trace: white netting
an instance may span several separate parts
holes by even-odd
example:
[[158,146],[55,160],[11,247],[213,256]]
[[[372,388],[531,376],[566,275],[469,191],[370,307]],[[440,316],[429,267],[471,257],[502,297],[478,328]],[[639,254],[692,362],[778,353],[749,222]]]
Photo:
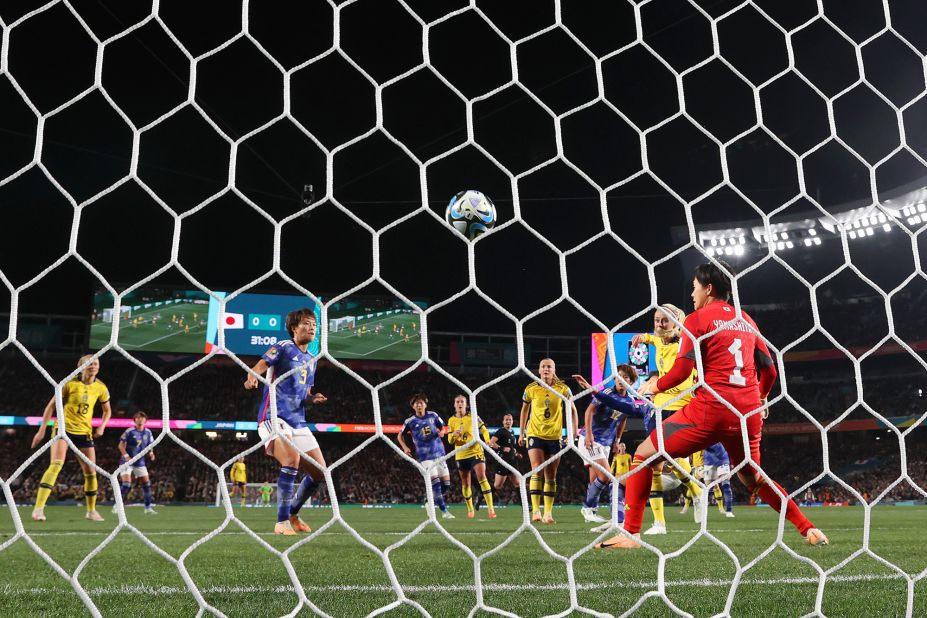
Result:
[[[378,428],[377,434],[337,461],[331,462],[324,475],[332,503],[332,518],[308,537],[284,551],[277,550],[254,533],[234,515],[224,479],[226,470],[233,460],[217,466],[178,438],[167,426],[170,415],[168,388],[171,383],[211,358],[215,351],[170,379],[163,379],[135,358],[125,353],[119,344],[120,321],[113,321],[111,343],[97,354],[112,350],[119,351],[160,384],[163,403],[162,418],[166,428],[158,437],[152,449],[168,439],[173,441],[215,471],[225,511],[225,519],[219,527],[193,544],[176,559],[162,550],[139,530],[127,522],[118,491],[119,525],[80,564],[73,572],[68,572],[34,542],[24,527],[16,510],[10,509],[17,533],[0,546],[0,551],[20,540],[26,543],[72,586],[93,615],[101,614],[79,580],[83,568],[122,531],[129,530],[156,553],[175,565],[200,608],[200,614],[208,612],[218,615],[223,614],[207,603],[188,571],[185,560],[196,548],[213,538],[231,524],[237,525],[267,551],[279,557],[286,569],[300,602],[289,615],[294,615],[307,607],[319,614],[325,614],[309,600],[290,560],[291,553],[337,524],[350,531],[356,541],[381,558],[397,600],[375,612],[382,613],[404,604],[411,606],[423,614],[428,614],[423,607],[407,596],[391,564],[390,552],[410,540],[427,525],[434,525],[452,545],[469,556],[473,563],[477,602],[471,614],[483,610],[504,615],[514,614],[485,604],[481,565],[484,560],[502,550],[522,533],[533,534],[540,546],[552,557],[565,565],[568,579],[570,606],[562,615],[575,611],[597,615],[603,615],[580,605],[577,595],[577,583],[574,571],[574,562],[592,548],[594,541],[575,554],[560,555],[549,546],[542,535],[529,521],[529,510],[525,508],[522,524],[502,543],[491,551],[478,555],[446,531],[435,517],[430,484],[425,482],[428,499],[428,520],[384,551],[368,542],[344,520],[340,512],[332,472],[374,440],[384,439],[402,456],[397,446],[383,434],[379,391],[411,372],[421,363],[426,363],[471,395],[475,404],[475,396],[514,375],[531,374],[533,368],[526,365],[524,338],[524,327],[526,322],[565,301],[596,324],[603,331],[617,331],[624,325],[650,312],[659,301],[655,268],[673,259],[687,249],[696,248],[706,254],[698,241],[692,209],[719,187],[728,187],[750,205],[766,231],[765,241],[770,252],[742,274],[747,274],[769,261],[776,262],[810,290],[815,291],[841,271],[848,270],[878,289],[851,260],[846,229],[842,223],[832,219],[840,233],[845,263],[830,276],[816,282],[808,281],[776,252],[776,243],[770,233],[773,218],[801,198],[813,204],[824,218],[832,216],[805,187],[804,164],[813,153],[832,142],[840,144],[868,170],[872,210],[885,215],[892,222],[897,221],[897,213],[881,205],[877,177],[880,166],[902,150],[924,167],[927,162],[908,142],[904,112],[923,97],[923,82],[918,97],[902,105],[894,103],[868,81],[862,51],[868,43],[887,32],[892,33],[917,56],[923,65],[923,57],[892,24],[892,11],[887,0],[882,5],[885,26],[861,41],[854,40],[825,14],[823,4],[819,3],[816,12],[788,30],[769,15],[758,2],[739,2],[721,15],[712,15],[695,2],[689,3],[710,29],[712,51],[708,57],[679,71],[645,40],[641,12],[659,8],[659,1],[631,4],[635,36],[626,46],[599,56],[564,22],[560,0],[554,2],[553,23],[518,40],[512,40],[475,1],[428,23],[402,0],[394,0],[420,28],[422,63],[380,83],[342,48],[342,16],[346,10],[364,10],[363,3],[350,1],[342,4],[330,3],[333,13],[334,35],[331,49],[294,67],[286,68],[249,31],[249,0],[242,2],[240,31],[217,46],[197,56],[192,55],[160,15],[160,3],[155,0],[150,15],[143,20],[105,40],[100,40],[70,2],[54,0],[8,23],[2,22],[2,51],[0,55],[0,76],[6,77],[37,119],[35,146],[32,161],[0,182],[0,187],[37,168],[73,206],[73,220],[68,252],[38,275],[20,286],[13,286],[5,275],[0,275],[12,298],[9,335],[2,345],[18,347],[55,390],[58,421],[63,420],[61,393],[62,382],[56,382],[17,338],[19,296],[69,257],[78,260],[103,283],[116,300],[114,311],[118,315],[122,298],[128,293],[153,280],[168,269],[175,268],[200,289],[216,298],[223,307],[244,290],[257,285],[275,274],[318,303],[316,295],[291,278],[281,267],[281,242],[283,225],[311,211],[324,202],[330,203],[371,235],[373,254],[373,272],[369,278],[337,297],[322,303],[322,324],[329,324],[328,311],[331,305],[372,283],[378,283],[410,306],[416,305],[381,275],[380,239],[384,233],[402,223],[402,219],[376,230],[337,200],[334,189],[336,181],[334,159],[338,153],[376,134],[384,135],[419,166],[422,203],[416,211],[441,219],[426,203],[429,195],[426,171],[429,166],[468,146],[474,147],[506,173],[510,180],[514,206],[513,218],[500,222],[499,228],[521,226],[558,256],[561,293],[556,299],[523,317],[516,316],[481,290],[477,283],[474,244],[468,244],[469,286],[420,313],[422,358],[406,371],[383,383],[375,386],[330,355],[327,333],[322,329],[322,355],[367,388],[372,395],[374,421]],[[755,128],[765,127],[764,118],[767,111],[761,105],[761,93],[766,86],[785,74],[793,74],[825,102],[830,133],[822,138],[814,147],[799,153],[772,131],[766,130],[767,135],[793,157],[798,173],[801,195],[766,213],[731,181],[728,165],[728,147]],[[79,254],[77,233],[83,209],[130,181],[137,183],[174,219],[174,230],[169,263],[120,294],[93,265]],[[179,258],[179,247],[184,221],[227,192],[234,194],[270,223],[274,227],[273,269],[241,289],[221,299],[186,270]],[[100,93],[132,132],[131,162],[128,174],[96,195],[78,203],[55,178],[42,160],[46,124],[57,115],[93,93]],[[231,146],[227,186],[186,213],[178,213],[142,180],[138,171],[141,142],[145,133],[186,108],[194,110]],[[235,185],[239,148],[243,141],[265,130],[282,118],[289,120],[324,152],[327,170],[326,185],[315,203],[278,222]],[[92,85],[69,100],[44,113],[35,105],[10,69],[11,36],[16,30],[52,8],[63,6],[77,20],[96,47],[96,61]],[[518,368],[472,391],[428,357],[429,335],[428,324],[430,314],[472,291],[514,323],[518,350]],[[189,85],[185,101],[144,126],[136,126],[107,92],[102,81],[103,65],[110,46],[151,22],[157,23],[177,47],[182,50],[189,64]],[[201,63],[242,39],[246,40],[264,56],[283,77],[283,104],[281,113],[259,127],[236,138],[231,137],[213,120],[196,99],[198,68]],[[291,112],[291,79],[297,72],[331,55],[339,56],[367,80],[374,90],[376,117],[375,127],[333,148],[328,148],[303,126]],[[436,157],[426,160],[419,159],[407,145],[392,135],[385,125],[383,95],[385,89],[419,72],[426,71],[438,79],[464,103],[466,108],[466,141]],[[619,244],[648,271],[650,307],[616,325],[606,325],[570,296],[567,274],[567,259],[601,238],[610,238]],[[562,250],[525,221],[519,196],[519,180],[556,162],[562,162],[597,190],[601,212],[601,232],[568,250]],[[551,157],[514,174],[476,139],[474,105],[511,86],[518,89],[548,115],[554,128],[556,151]],[[468,97],[430,62],[430,38],[436,27],[463,14],[469,14],[483,21],[508,46],[512,70],[511,79],[491,91],[476,97]],[[606,193],[641,176],[649,176],[684,207],[689,233],[688,243],[661,259],[649,262],[614,230],[606,204]],[[564,148],[563,122],[575,114],[595,104],[602,104],[636,130],[640,139],[641,170],[611,185],[601,186],[582,169],[571,161]],[[559,32],[566,36],[594,63],[598,96],[584,104],[559,114],[519,80],[519,53],[523,46],[551,32]],[[649,126],[638,126],[605,96],[603,66],[609,59],[633,49],[648,51],[676,81],[679,111]],[[686,199],[660,177],[660,171],[652,168],[647,147],[657,131],[681,117],[693,126],[720,152],[720,181],[700,194]],[[735,554],[703,524],[700,532],[679,551],[667,554],[648,544],[646,548],[659,556],[659,579],[655,590],[646,593],[627,613],[632,613],[650,598],[657,597],[678,615],[688,615],[667,597],[664,570],[668,559],[678,556],[703,537],[718,545],[736,566],[736,572],[723,613],[729,614],[740,582],[746,573],[773,550],[780,548],[796,559],[810,565],[818,575],[819,581],[814,607],[814,613],[821,616],[824,585],[828,578],[858,556],[867,555],[888,567],[905,581],[907,597],[906,614],[912,616],[915,583],[923,580],[927,571],[912,576],[875,553],[869,546],[869,528],[872,503],[865,507],[865,531],[862,547],[837,565],[825,571],[812,561],[794,552],[784,540],[784,517],[780,516],[776,542],[748,563],[742,564]],[[718,61],[738,77],[752,93],[756,120],[746,130],[722,140],[715,136],[688,112],[685,82],[687,76],[713,61]],[[835,104],[844,93],[861,84],[869,88],[873,94],[895,113],[900,143],[875,161],[864,160],[838,133]],[[754,83],[723,56],[718,31],[743,11],[749,11],[785,38],[789,64],[760,83]],[[854,49],[859,78],[838,93],[828,96],[796,69],[792,40],[814,24],[827,24]],[[925,420],[923,415],[905,431],[899,430],[863,401],[859,364],[884,341],[893,340],[924,367],[923,361],[895,331],[891,301],[893,295],[912,279],[925,277],[925,273],[918,267],[897,288],[883,293],[890,333],[868,352],[857,358],[822,328],[816,302],[812,302],[815,328],[827,337],[834,346],[852,359],[856,374],[858,400],[874,416],[893,428],[901,449],[901,475],[892,486],[905,481],[912,483],[906,465],[905,436]],[[781,397],[788,400],[816,425],[824,438],[824,469],[818,479],[830,474],[826,432],[847,415],[849,411],[825,427],[789,396],[784,375],[781,371],[783,389]],[[12,478],[3,480],[2,486],[8,504],[14,504],[10,481],[21,475],[31,463],[44,456],[49,446],[45,445],[17,469]],[[896,226],[909,242],[918,265],[917,229],[909,222],[908,226],[900,224]],[[810,330],[802,338],[774,352],[779,366],[784,368],[782,355],[812,335]],[[97,473],[115,486],[119,483],[115,475],[98,468]],[[860,497],[856,491],[834,475],[835,479],[855,496]],[[255,443],[246,453],[255,452],[264,445]],[[219,345],[224,348],[224,332],[220,328]],[[527,506],[527,494],[523,487],[521,494],[523,504]],[[324,88],[337,89],[339,84],[326,84]],[[569,440],[573,439],[573,430],[568,423]],[[735,296],[740,307],[735,281]],[[236,358],[243,370],[248,368]],[[71,450],[80,455],[69,441]],[[418,464],[406,457],[424,473]]]

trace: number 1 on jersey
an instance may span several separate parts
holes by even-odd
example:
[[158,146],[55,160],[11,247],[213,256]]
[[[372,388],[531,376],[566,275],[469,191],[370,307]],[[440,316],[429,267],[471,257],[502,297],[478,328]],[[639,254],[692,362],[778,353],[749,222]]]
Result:
[[733,342],[729,347],[728,350],[734,357],[735,366],[733,372],[729,377],[729,382],[739,386],[746,386],[746,381],[741,372],[744,366],[743,355],[741,350],[742,344],[742,340],[739,338],[735,338]]

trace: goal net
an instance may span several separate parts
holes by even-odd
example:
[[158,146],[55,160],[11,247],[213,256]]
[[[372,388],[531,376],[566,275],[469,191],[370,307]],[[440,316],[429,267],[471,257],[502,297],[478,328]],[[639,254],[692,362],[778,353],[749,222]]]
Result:
[[[865,602],[858,585],[885,585],[907,617],[926,612],[924,560],[879,549],[879,506],[901,489],[927,499],[911,447],[927,415],[921,402],[905,402],[902,421],[879,382],[882,359],[919,384],[927,371],[922,313],[927,187],[927,96],[923,7],[905,0],[864,3],[678,0],[513,2],[393,0],[316,1],[294,8],[248,1],[202,8],[157,0],[144,9],[64,0],[0,9],[0,125],[11,138],[0,168],[0,205],[19,208],[0,275],[10,301],[9,334],[2,347],[18,350],[55,390],[55,418],[64,423],[62,387],[80,368],[61,381],[24,342],[21,302],[67,263],[76,262],[116,299],[99,318],[112,326],[108,345],[95,353],[120,353],[160,386],[162,429],[151,448],[176,447],[207,470],[222,519],[181,553],[164,550],[165,539],[129,522],[119,492],[119,471],[94,467],[115,498],[118,523],[74,565],[56,557],[16,508],[0,554],[25,545],[73,589],[91,615],[102,615],[101,596],[81,580],[85,567],[122,533],[131,534],[179,574],[200,615],[234,615],[235,605],[219,606],[215,595],[248,593],[247,585],[202,590],[190,555],[235,528],[282,566],[296,601],[287,614],[350,615],[350,604],[321,607],[293,563],[328,534],[344,532],[376,562],[337,567],[378,572],[327,592],[377,590],[393,599],[371,610],[441,615],[425,597],[463,593],[459,614],[693,615],[701,613],[699,589],[722,590],[712,613],[729,616],[794,585],[812,592],[789,613],[818,615],[847,609],[828,602],[829,592]],[[828,554],[806,552],[783,515],[756,519],[765,536],[746,550],[706,517],[681,545],[646,540],[639,556],[607,556],[592,547],[617,530],[583,535],[530,522],[529,473],[521,474],[519,517],[490,543],[473,543],[439,518],[428,471],[401,450],[385,427],[385,392],[425,368],[465,394],[474,413],[471,432],[487,451],[491,470],[505,466],[478,432],[476,413],[497,423],[503,408],[481,403],[507,383],[538,381],[538,352],[525,342],[539,331],[556,336],[563,319],[606,334],[650,329],[652,312],[666,301],[686,307],[693,266],[724,259],[735,267],[733,304],[754,316],[780,370],[769,408],[815,446],[812,477],[784,484],[796,499],[825,484],[862,506],[856,533],[834,536],[853,546]],[[369,393],[373,434],[328,460],[323,486],[332,517],[306,538],[286,547],[269,542],[239,512],[226,479],[235,457],[215,463],[170,426],[184,411],[175,383],[221,353],[249,370],[226,343],[245,318],[225,307],[270,280],[319,307],[320,356]],[[370,542],[341,508],[340,470],[378,446],[416,474],[416,494],[425,496],[425,518],[385,546]],[[194,330],[217,333],[203,360],[165,379],[125,342],[139,326],[123,298],[170,271],[205,295],[181,309],[157,313],[174,336]],[[514,366],[483,375],[477,385],[438,360],[433,332],[445,331],[449,314],[475,332],[506,328],[516,347]],[[330,335],[349,336],[370,323],[361,335],[383,331],[396,343],[421,342],[419,359],[379,380],[330,353]],[[898,472],[871,495],[839,473],[856,465],[837,445],[849,422],[878,428]],[[500,210],[495,230],[468,242],[443,221],[446,199],[469,187],[486,193]],[[418,586],[399,574],[427,534],[445,549],[465,581]],[[418,314],[414,329],[332,308],[375,285],[405,305],[384,315]],[[8,506],[25,476],[49,457],[44,443],[0,481]],[[34,272],[27,268],[47,222],[61,248]],[[841,365],[808,387],[798,364],[816,355]],[[581,462],[574,427],[567,421],[563,447],[552,460]],[[679,566],[701,551],[715,553],[718,571]],[[609,337],[606,380],[613,380],[622,354]],[[134,218],[136,233],[105,234],[109,221]],[[574,389],[572,400],[550,389],[550,397],[586,405],[589,393]],[[260,483],[247,484],[246,503],[261,504]],[[529,546],[544,556],[521,566],[517,557]],[[261,454],[267,439],[241,446],[241,455]],[[219,304],[219,324],[204,321],[207,303]],[[389,462],[373,462],[370,475],[389,475]],[[770,452],[763,470],[794,453]],[[63,432],[73,458],[92,464]],[[270,389],[269,415],[276,419],[277,395]],[[416,566],[421,571],[441,571],[442,562]],[[553,590],[556,600],[527,604]],[[923,515],[908,530],[918,536]],[[299,193],[310,182],[318,195]],[[389,529],[390,511],[377,524]]]

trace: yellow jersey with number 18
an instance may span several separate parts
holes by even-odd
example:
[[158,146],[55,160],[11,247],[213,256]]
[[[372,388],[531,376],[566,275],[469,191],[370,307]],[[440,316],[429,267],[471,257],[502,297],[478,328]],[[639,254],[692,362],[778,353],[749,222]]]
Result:
[[89,384],[85,384],[77,377],[64,384],[62,388],[62,397],[64,410],[65,430],[68,433],[92,437],[92,418],[94,408],[97,402],[104,403],[109,402],[110,396],[107,388],[100,380],[96,379]]
[[567,403],[560,397],[554,394],[536,382],[529,385],[524,392],[523,402],[530,405],[529,417],[526,428],[526,437],[533,437],[545,440],[561,440],[565,419],[564,410],[572,396],[571,390],[561,379],[554,383],[549,388],[567,399]]

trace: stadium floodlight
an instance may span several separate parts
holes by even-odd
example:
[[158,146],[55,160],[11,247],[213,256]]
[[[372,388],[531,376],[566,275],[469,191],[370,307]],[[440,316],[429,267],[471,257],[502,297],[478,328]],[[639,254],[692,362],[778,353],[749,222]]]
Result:
[[810,247],[812,244],[812,240],[809,238],[805,238],[804,241],[804,243],[806,247]]
[[921,203],[917,205],[917,208],[918,212],[923,213],[927,212],[927,205]]
[[785,248],[785,243],[781,241],[777,243],[777,249],[782,250]]
[[787,241],[786,243],[786,247],[790,249],[791,249],[795,246],[794,245],[792,241]]
[[811,236],[815,236],[817,235],[817,231],[813,228],[812,228],[808,230],[808,234]]
[[820,238],[814,238],[814,244],[817,245],[815,246],[823,244]]
[[892,228],[891,227],[888,223],[885,223],[882,227],[885,232],[890,232]]
[[849,238],[854,239],[857,237],[856,233],[854,230],[850,230],[848,234],[849,236]]
[[871,236],[874,234],[873,229],[872,227],[868,227],[864,229],[867,236]]
[[734,248],[734,254],[738,256],[740,256],[744,255],[745,251],[743,245],[739,245]]

